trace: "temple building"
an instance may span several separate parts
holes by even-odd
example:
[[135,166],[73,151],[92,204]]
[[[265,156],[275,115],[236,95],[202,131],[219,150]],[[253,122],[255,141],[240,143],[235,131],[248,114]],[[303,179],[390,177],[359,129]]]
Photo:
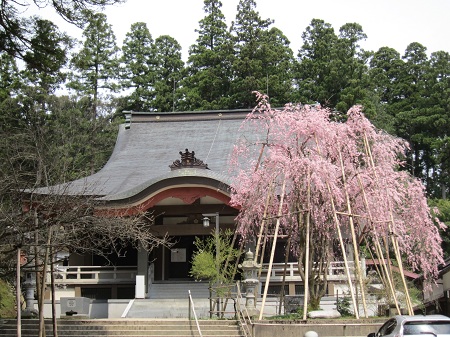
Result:
[[[115,300],[141,298],[155,298],[165,291],[167,296],[175,296],[170,284],[187,282],[196,283],[189,273],[191,266],[195,238],[210,235],[215,228],[220,230],[236,228],[235,220],[239,210],[230,205],[230,188],[233,178],[230,172],[230,158],[235,144],[241,139],[252,142],[261,141],[265,135],[245,134],[240,127],[251,110],[207,111],[159,113],[127,112],[125,123],[120,126],[114,150],[109,160],[99,172],[79,180],[33,191],[38,194],[61,193],[65,195],[95,199],[97,215],[125,217],[147,212],[156,216],[151,229],[156,237],[169,236],[174,244],[169,248],[161,245],[149,252],[144,246],[139,249],[130,247],[125,256],[111,256],[109,262],[99,256],[67,252],[65,262],[55,266],[55,282],[58,287],[56,297],[85,297],[94,300]],[[304,292],[303,282],[298,272],[297,262],[292,257],[286,264],[284,243],[282,239],[276,246],[274,265],[271,271],[269,293],[279,294],[283,283],[285,294],[301,296]],[[332,295],[344,291],[347,285],[342,262],[334,262],[330,265],[328,279],[328,293]],[[203,222],[205,215],[210,216],[211,226],[205,229]],[[266,279],[267,265],[263,264],[261,280]],[[109,312],[108,317],[115,316]]]
[[141,212],[149,212],[155,216],[155,222],[150,229],[159,237],[169,236],[175,244],[169,248],[159,246],[148,254],[146,250],[130,248],[125,258],[110,256],[114,265],[106,266],[103,257],[70,254],[65,265],[58,266],[61,272],[57,282],[66,286],[64,295],[106,299],[111,298],[135,298],[135,275],[143,275],[145,279],[145,294],[149,294],[149,283],[188,280],[193,280],[189,275],[195,237],[209,235],[215,224],[215,217],[211,217],[211,225],[208,229],[203,226],[204,214],[218,214],[220,231],[226,228],[234,229],[238,210],[229,205],[230,195],[229,157],[236,141],[245,135],[239,134],[239,129],[249,110],[171,113],[150,113],[130,112],[125,114],[126,122],[120,126],[115,147],[109,160],[100,171],[90,176],[62,185],[38,189],[35,193],[45,194],[60,191],[67,195],[93,198],[97,201],[96,214],[108,216],[132,216]]

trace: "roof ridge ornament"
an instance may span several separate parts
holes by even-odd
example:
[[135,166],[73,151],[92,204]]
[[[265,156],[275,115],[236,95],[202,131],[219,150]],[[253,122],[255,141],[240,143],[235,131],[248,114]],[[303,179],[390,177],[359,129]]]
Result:
[[189,150],[185,148],[185,152],[180,151],[179,153],[181,157],[181,160],[176,160],[172,163],[174,164],[169,165],[172,171],[175,170],[185,168],[194,168],[209,169],[207,164],[203,163],[204,162],[200,160],[195,157],[195,151],[189,152]]

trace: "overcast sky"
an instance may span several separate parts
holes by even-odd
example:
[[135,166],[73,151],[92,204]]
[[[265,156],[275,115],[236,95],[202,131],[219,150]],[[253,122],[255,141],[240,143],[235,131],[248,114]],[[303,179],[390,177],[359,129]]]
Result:
[[[275,20],[274,25],[282,31],[290,41],[295,56],[302,43],[301,36],[313,18],[322,19],[332,25],[336,33],[343,24],[353,22],[359,23],[368,37],[361,45],[365,50],[377,50],[383,46],[394,48],[402,55],[410,42],[418,42],[426,47],[429,53],[440,50],[450,52],[450,0],[316,0],[312,1],[292,0],[255,0],[262,20],[268,18]],[[189,46],[196,42],[198,23],[205,15],[203,8],[203,0],[128,0],[125,4],[112,6],[106,10],[108,21],[113,27],[119,46],[121,46],[126,33],[130,30],[131,23],[145,22],[154,39],[161,35],[169,35],[176,39],[182,46],[183,60],[187,59]],[[229,26],[235,17],[239,0],[222,0],[222,10]],[[66,25],[62,28],[73,36],[80,37],[81,33]],[[48,18],[48,10],[39,13],[43,18]],[[62,22],[54,20],[58,25]]]

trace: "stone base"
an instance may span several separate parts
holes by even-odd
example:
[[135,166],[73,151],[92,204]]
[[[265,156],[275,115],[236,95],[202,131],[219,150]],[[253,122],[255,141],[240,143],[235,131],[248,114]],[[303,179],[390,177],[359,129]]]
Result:
[[341,317],[341,314],[336,310],[317,310],[315,311],[311,311],[308,313],[308,317],[311,318],[337,318]]
[[71,315],[61,315],[60,318],[66,320],[85,320],[89,319],[89,315],[83,314],[75,314]]
[[248,312],[249,316],[252,317],[259,317],[260,313],[260,311],[258,309],[254,308],[247,308],[246,312]]
[[38,311],[34,309],[26,309],[21,312],[21,318],[26,319],[33,319],[38,317]]

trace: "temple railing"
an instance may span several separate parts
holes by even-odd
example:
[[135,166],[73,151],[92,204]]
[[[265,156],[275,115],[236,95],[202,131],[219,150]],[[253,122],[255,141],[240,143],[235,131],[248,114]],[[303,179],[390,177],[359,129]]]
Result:
[[55,268],[54,274],[55,280],[55,284],[131,284],[135,284],[136,280],[137,268],[136,266],[66,266],[62,267],[60,266]]
[[[298,271],[298,262],[290,262],[286,264],[284,263],[273,263],[271,271],[270,282],[281,282],[283,278],[285,268],[286,268],[285,277],[285,282],[301,281],[300,275]],[[343,261],[332,261],[326,271],[327,278],[329,281],[338,280],[346,280],[346,270],[345,265]],[[265,280],[267,273],[269,264],[264,262],[261,275],[261,280]],[[348,264],[350,272],[351,277],[354,277],[354,262],[349,260]]]
[[[137,266],[61,266],[57,266],[54,272],[55,280],[55,284],[62,284],[66,285],[75,284],[135,284],[137,272]],[[272,267],[270,279],[271,282],[282,282],[284,271],[286,266],[285,282],[300,282],[301,280],[298,270],[298,266],[297,262],[291,262],[287,263],[274,263]],[[345,266],[343,261],[331,262],[327,270],[327,279],[330,281],[346,280]],[[268,264],[263,264],[261,276],[261,282],[266,279],[268,268]],[[353,261],[349,261],[349,265],[351,277],[354,277],[354,266]]]

